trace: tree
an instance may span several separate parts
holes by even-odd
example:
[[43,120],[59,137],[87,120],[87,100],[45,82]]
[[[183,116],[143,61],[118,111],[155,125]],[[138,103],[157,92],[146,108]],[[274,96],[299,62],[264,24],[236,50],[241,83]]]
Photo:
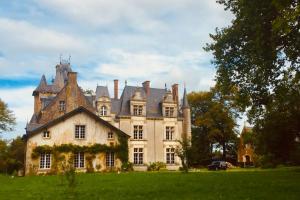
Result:
[[15,124],[15,118],[11,110],[9,110],[7,104],[5,104],[0,98],[0,133],[1,133],[5,131],[12,131]]
[[9,142],[4,140],[0,140],[0,172],[5,173],[11,174],[20,170],[24,169],[25,149],[25,142],[23,138],[19,137],[18,137]]
[[250,1],[240,0],[220,0],[216,2],[225,5],[225,10],[229,10],[236,16],[230,26],[222,29],[216,29],[215,35],[210,35],[213,40],[213,43],[207,45],[205,49],[213,52],[214,59],[213,62],[217,68],[217,84],[222,94],[227,94],[231,93],[232,89],[236,89],[237,93],[233,99],[235,106],[244,110],[248,109],[248,117],[250,122],[255,124],[254,130],[257,134],[259,148],[255,148],[263,155],[267,155],[280,162],[288,162],[292,160],[291,155],[297,149],[297,144],[295,141],[296,135],[300,133],[299,120],[299,111],[300,93],[299,88],[300,66],[300,22],[300,3],[296,0],[279,0],[275,1],[271,0],[254,0]]
[[[236,125],[234,115],[231,111],[229,104],[225,105],[226,101],[218,95],[217,91],[214,87],[210,92],[193,92],[188,95],[189,101],[191,108],[192,123],[194,127],[197,127],[198,129],[193,128],[193,144],[200,143],[204,143],[209,144],[205,150],[199,148],[203,148],[196,146],[192,148],[198,148],[194,151],[199,151],[205,158],[210,149],[210,153],[213,142],[222,148],[222,156],[224,160],[226,159],[229,146],[234,143],[236,136],[234,129]],[[198,141],[194,140],[198,138]],[[197,132],[194,131],[197,130]]]

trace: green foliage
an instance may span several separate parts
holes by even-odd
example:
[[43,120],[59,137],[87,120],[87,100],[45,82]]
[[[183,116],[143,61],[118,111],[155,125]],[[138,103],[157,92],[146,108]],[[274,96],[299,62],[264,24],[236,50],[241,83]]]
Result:
[[[236,136],[234,128],[236,124],[235,121],[235,114],[234,109],[231,104],[228,103],[228,96],[223,96],[218,92],[218,88],[212,88],[210,92],[193,92],[188,95],[189,102],[191,107],[192,124],[194,127],[192,134],[192,143],[194,144],[192,148],[194,152],[198,152],[201,157],[205,161],[208,156],[210,156],[211,150],[211,145],[215,143],[222,147],[223,151],[223,159],[226,159],[226,155],[231,144],[236,142]],[[201,144],[205,145],[205,147],[201,147],[195,144]]]
[[25,144],[24,140],[20,137],[16,137],[18,138],[13,139],[11,143],[6,142],[8,141],[0,140],[0,172],[5,173],[11,174],[20,170],[24,170],[25,149]]
[[149,171],[159,171],[163,169],[166,169],[166,164],[162,162],[152,162],[154,163],[150,163],[147,169]]
[[8,131],[12,131],[15,124],[15,118],[11,110],[9,110],[7,104],[5,104],[0,98],[0,133]]
[[182,168],[181,166],[180,170],[186,173],[188,173],[189,165],[191,157],[191,150],[192,148],[190,138],[183,138],[183,140],[179,140],[178,142],[180,145],[175,149],[175,153],[181,160]]
[[121,168],[122,171],[126,172],[133,171],[133,163],[129,162],[123,162]]
[[207,45],[206,50],[213,52],[214,57],[213,61],[217,68],[217,84],[222,94],[232,94],[232,89],[237,88],[236,98],[231,99],[235,105],[243,110],[247,109],[250,122],[254,124],[255,133],[257,133],[257,152],[275,165],[279,163],[297,163],[298,158],[294,156],[297,151],[299,144],[295,140],[300,131],[299,121],[300,105],[300,39],[300,25],[299,21],[300,17],[300,3],[296,0],[265,1],[257,0],[248,1],[240,0],[219,0],[218,2],[224,5],[226,9],[231,11],[235,16],[230,26],[222,29],[217,29],[215,35],[211,35],[213,42]]
[[120,159],[122,163],[127,163],[128,161],[128,138],[124,135],[119,134],[118,137],[119,144],[116,149],[116,153],[118,158]]

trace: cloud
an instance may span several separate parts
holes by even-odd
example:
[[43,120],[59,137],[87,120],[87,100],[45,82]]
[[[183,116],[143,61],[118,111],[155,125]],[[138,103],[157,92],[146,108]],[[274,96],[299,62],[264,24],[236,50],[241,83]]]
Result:
[[35,26],[25,21],[22,21],[5,18],[0,18],[0,45],[5,47],[5,51],[10,52],[22,52],[26,54],[27,50],[30,50],[30,53],[51,52],[55,53],[65,51],[74,50],[86,51],[88,48],[82,40],[64,33],[51,30],[44,27]]
[[4,134],[3,135],[4,138],[11,138],[16,137],[16,136],[25,134],[25,130],[24,129],[26,125],[26,122],[30,120],[33,113],[33,102],[32,91],[36,88],[32,87],[22,87],[24,88],[10,89],[1,89],[0,87],[0,97],[4,102],[8,104],[8,108],[13,111],[14,115],[15,115],[17,124],[14,131],[10,133]]
[[143,52],[137,53],[127,52],[120,49],[115,49],[109,52],[110,58],[112,59],[110,62],[101,64],[95,68],[95,74],[101,74],[105,76],[127,80],[134,82],[135,81],[137,85],[146,80],[151,80],[154,86],[159,87],[164,87],[165,82],[170,85],[176,82],[180,82],[182,85],[185,81],[187,85],[191,90],[206,90],[214,84],[213,78],[215,71],[206,65],[208,64],[202,61],[207,61],[208,54],[201,51],[193,52],[186,52],[172,56],[168,56],[155,53],[147,53]]

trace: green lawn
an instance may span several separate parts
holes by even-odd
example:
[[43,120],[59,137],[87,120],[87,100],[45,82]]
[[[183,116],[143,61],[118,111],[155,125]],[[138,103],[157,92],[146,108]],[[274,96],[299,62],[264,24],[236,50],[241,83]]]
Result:
[[77,185],[74,190],[68,188],[66,182],[62,184],[59,176],[43,176],[21,177],[12,178],[7,176],[0,176],[0,199],[51,199],[55,200],[64,199],[78,199],[82,200],[99,199],[162,199],[203,199],[207,200],[212,199],[273,199],[288,200],[299,199],[300,195],[300,168],[284,168],[286,169],[264,170],[231,170],[224,172],[193,172],[186,174],[179,172],[138,172],[115,174],[117,173],[85,174],[76,175]]

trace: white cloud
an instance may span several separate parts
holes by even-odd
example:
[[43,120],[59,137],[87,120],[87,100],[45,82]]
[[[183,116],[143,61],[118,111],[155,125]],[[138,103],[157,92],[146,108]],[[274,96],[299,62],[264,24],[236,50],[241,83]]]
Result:
[[146,79],[151,81],[155,87],[164,87],[165,82],[169,85],[178,82],[182,85],[184,81],[190,89],[197,90],[203,89],[206,90],[214,84],[213,78],[214,74],[214,69],[208,67],[206,63],[200,63],[209,55],[200,51],[198,52],[185,52],[181,54],[170,56],[163,55],[152,53],[139,53],[125,52],[119,49],[118,50],[114,50],[109,53],[112,60],[108,63],[101,63],[95,70],[95,74],[100,74],[125,80],[128,79],[139,81],[135,84],[139,84]]
[[13,111],[14,115],[15,115],[17,124],[14,131],[9,133],[6,133],[2,135],[5,138],[13,138],[25,134],[25,130],[24,129],[26,125],[26,122],[30,120],[33,113],[33,102],[32,91],[36,88],[30,87],[23,87],[25,88],[7,89],[0,89],[0,97],[4,102],[8,104],[8,108]]
[[53,52],[57,54],[58,52],[71,51],[69,50],[82,52],[87,50],[88,48],[82,40],[70,35],[64,33],[51,30],[44,27],[39,26],[35,26],[25,21],[21,21],[4,18],[0,18],[0,45],[5,48],[5,52],[11,52],[15,53],[18,52],[22,52],[26,54],[28,49],[32,53],[48,52]]

